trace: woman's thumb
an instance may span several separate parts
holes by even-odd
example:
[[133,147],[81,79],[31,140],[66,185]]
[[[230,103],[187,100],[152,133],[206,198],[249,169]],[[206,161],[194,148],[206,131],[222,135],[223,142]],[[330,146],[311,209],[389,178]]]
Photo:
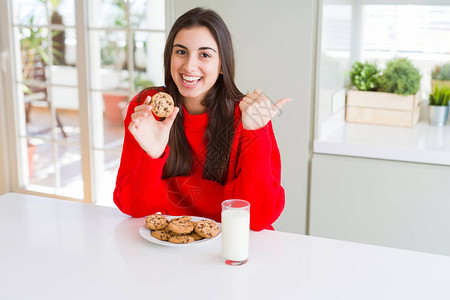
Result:
[[175,107],[171,115],[166,118],[163,122],[165,124],[169,125],[171,127],[180,109],[177,107]]

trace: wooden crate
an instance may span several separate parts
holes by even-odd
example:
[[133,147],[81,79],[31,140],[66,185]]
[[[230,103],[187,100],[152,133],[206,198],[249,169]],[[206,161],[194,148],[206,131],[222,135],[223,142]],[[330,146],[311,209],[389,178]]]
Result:
[[419,92],[414,95],[404,96],[391,93],[377,92],[369,92],[354,90],[347,91],[346,108],[346,121],[355,123],[372,124],[393,126],[410,127],[414,126],[418,121],[420,113],[420,97]]

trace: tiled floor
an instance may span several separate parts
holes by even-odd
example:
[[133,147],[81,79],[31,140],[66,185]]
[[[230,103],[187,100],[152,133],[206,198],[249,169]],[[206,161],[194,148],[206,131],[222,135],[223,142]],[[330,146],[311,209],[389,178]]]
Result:
[[[78,111],[68,110],[58,110],[57,114],[68,137],[63,136],[59,127],[55,128],[55,142],[52,142],[51,120],[49,108],[39,107],[32,107],[30,114],[30,121],[27,126],[27,134],[32,137],[29,141],[36,145],[33,157],[33,171],[28,189],[36,190],[76,198],[83,198],[83,185],[79,122]],[[122,124],[113,124],[104,119],[103,146],[98,150],[92,151],[93,157],[97,162],[92,165],[100,166],[95,170],[94,181],[98,183],[94,187],[97,191],[96,203],[103,205],[112,205],[112,194],[120,158],[124,129]],[[103,148],[108,149],[103,152]]]

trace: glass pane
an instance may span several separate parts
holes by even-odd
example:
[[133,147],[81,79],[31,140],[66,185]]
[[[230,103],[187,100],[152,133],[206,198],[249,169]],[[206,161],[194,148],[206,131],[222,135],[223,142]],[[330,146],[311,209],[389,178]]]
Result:
[[96,163],[95,164],[96,167],[94,171],[95,174],[94,179],[95,181],[94,186],[96,198],[95,203],[99,205],[110,206],[114,206],[113,197],[113,193],[119,165],[121,155],[120,151],[94,151],[94,155]]
[[150,85],[159,86],[164,85],[164,61],[163,57],[165,41],[165,33],[141,32],[136,32],[134,36],[135,42],[134,54],[133,56],[135,60],[134,64],[135,66],[135,71],[138,72],[137,80],[134,81],[135,85],[134,87],[136,91],[138,91]]
[[130,0],[130,22],[132,27],[142,29],[161,30],[165,29],[165,0]]
[[437,65],[441,65],[450,61],[450,7],[446,6],[406,5],[362,5],[362,13],[361,42],[361,61],[376,61],[381,68],[394,57],[408,57],[419,70],[422,76],[421,81],[421,93],[422,99],[427,99],[432,88],[431,81],[431,73]]
[[[54,11],[51,18],[52,24],[55,24],[51,34],[52,44],[53,61],[52,64],[55,65],[66,65],[67,51],[68,45],[66,45],[68,38],[72,43],[72,45],[76,45],[76,33],[75,29],[64,28],[64,24],[65,20],[63,16]],[[75,48],[69,48],[69,53],[75,57],[68,57],[72,62],[73,65],[76,56]]]
[[76,57],[77,53],[76,50],[77,44],[76,31],[73,29],[66,29],[65,32],[65,43],[64,41],[65,49],[64,55],[65,61],[65,65],[76,66]]
[[351,59],[352,10],[352,6],[348,4],[335,4],[333,1],[332,4],[323,3],[322,27],[321,40],[319,93],[318,94],[318,108],[316,133],[318,138],[329,132],[325,129],[329,127],[327,120],[332,120],[333,116],[342,111],[345,105],[345,98],[339,97],[342,93]]
[[124,132],[123,121],[126,114],[127,105],[129,97],[127,95],[115,94],[111,92],[92,92],[91,121],[92,126],[95,130],[92,131],[92,139],[93,147],[97,149],[113,149],[121,151]]
[[47,28],[33,27],[31,28],[19,28],[18,33],[18,38],[20,42],[22,79],[28,81],[39,81],[43,82],[46,81],[46,67],[49,61],[48,54],[48,42],[47,40],[48,32]]
[[51,142],[46,142],[42,140],[38,139],[31,139],[30,144],[36,146],[30,149],[33,154],[31,158],[31,162],[32,168],[29,169],[32,170],[32,175],[30,179],[30,184],[35,186],[33,190],[39,189],[40,191],[45,190],[48,192],[54,190],[56,181],[55,178],[55,167],[53,161],[53,148]]
[[123,0],[99,0],[95,1],[87,1],[89,17],[89,27],[100,28],[120,27],[122,28],[127,26],[125,10],[125,4]]
[[39,144],[40,144],[39,140],[35,140],[33,139],[29,140],[27,139],[25,144],[27,149],[26,154],[27,159],[25,159],[21,160],[26,162],[26,164],[25,168],[27,168],[28,172],[28,178],[27,182],[31,182],[35,175],[34,171],[35,167],[35,161],[37,161],[36,156],[37,158],[36,151],[37,149]]
[[78,73],[77,68],[76,68],[72,66],[68,66],[64,65],[66,66],[53,66],[50,68],[51,74],[51,84],[58,85],[71,86],[76,87],[78,84]]
[[83,184],[82,172],[81,163],[81,150],[79,146],[70,145],[62,144],[57,144],[58,160],[60,178],[56,193],[59,195],[81,199],[84,197]]
[[102,96],[104,108],[104,118],[107,122],[106,126],[122,126],[126,111],[125,107],[129,97],[127,93],[113,92],[102,92]]
[[48,102],[44,101],[32,101],[25,104],[25,111],[26,121],[27,135],[37,137],[48,139],[52,139],[52,125],[50,108]]
[[47,25],[47,16],[46,5],[42,1],[36,0],[14,0],[16,1],[11,1],[13,5],[14,19],[15,24],[26,25],[34,25],[43,26]]
[[125,85],[128,77],[127,71],[126,32],[122,31],[91,31],[90,36],[90,44],[91,78],[92,82],[91,86],[95,89],[110,90],[114,90],[119,89]]
[[55,126],[56,138],[61,139],[65,139],[69,141],[73,141],[80,142],[80,126],[78,112],[79,108],[78,101],[78,88],[71,88],[55,86],[51,87],[52,102],[55,109]]
[[62,0],[58,1],[50,1],[50,3],[55,3],[56,5],[55,6],[51,5],[52,10],[51,13],[51,20],[52,24],[62,24],[66,26],[75,26],[75,13],[74,0]]

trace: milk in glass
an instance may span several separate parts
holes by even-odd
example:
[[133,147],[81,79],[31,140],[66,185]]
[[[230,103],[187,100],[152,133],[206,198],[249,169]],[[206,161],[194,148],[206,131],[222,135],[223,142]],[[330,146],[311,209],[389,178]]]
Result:
[[222,254],[228,264],[241,264],[245,263],[248,257],[250,214],[248,210],[230,208],[222,211]]

